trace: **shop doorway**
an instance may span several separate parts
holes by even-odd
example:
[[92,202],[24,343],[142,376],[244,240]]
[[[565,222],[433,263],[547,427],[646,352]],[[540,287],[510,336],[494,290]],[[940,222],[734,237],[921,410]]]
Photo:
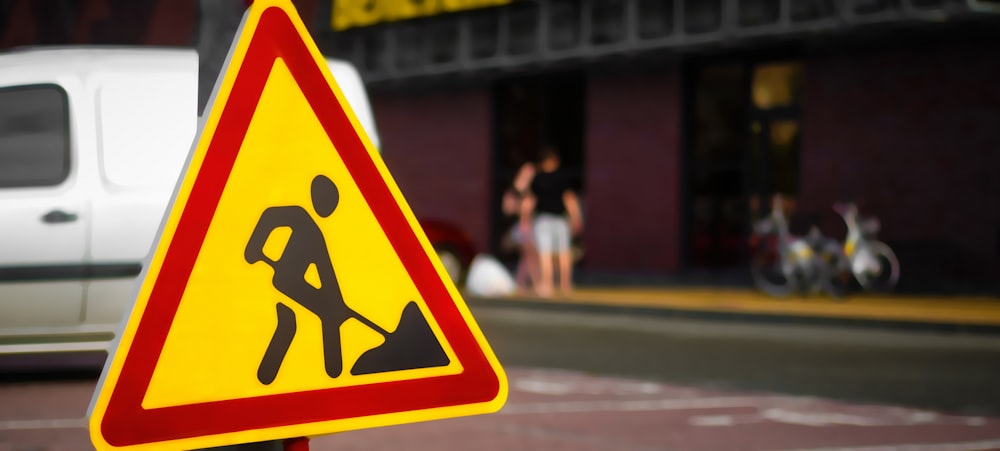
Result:
[[742,61],[697,65],[688,69],[686,85],[694,87],[687,102],[686,189],[685,235],[686,263],[689,268],[735,269],[744,267],[749,259],[747,245],[752,222],[769,213],[769,199],[775,194],[783,194],[792,209],[799,189],[799,178],[802,63],[795,61],[767,62]]
[[584,200],[585,190],[583,175],[584,162],[585,78],[581,72],[570,72],[504,80],[494,85],[494,156],[492,197],[492,253],[506,259],[517,258],[510,247],[504,244],[504,238],[513,223],[513,218],[504,216],[500,205],[503,192],[509,187],[522,164],[536,160],[542,147],[547,145],[555,147],[560,155],[563,167],[573,174],[574,187]]

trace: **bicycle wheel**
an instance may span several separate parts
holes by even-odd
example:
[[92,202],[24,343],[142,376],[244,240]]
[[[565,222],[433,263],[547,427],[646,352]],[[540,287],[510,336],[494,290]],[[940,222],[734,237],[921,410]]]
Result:
[[756,287],[763,292],[772,296],[779,297],[785,297],[792,293],[796,288],[795,281],[785,276],[781,266],[780,258],[763,254],[758,254],[753,256],[751,263],[751,274]]
[[882,242],[878,241],[872,241],[868,243],[870,252],[877,262],[874,270],[856,272],[855,276],[861,286],[866,290],[876,292],[885,292],[890,291],[897,285],[900,274],[899,261],[889,246]]
[[838,300],[844,300],[849,293],[852,280],[850,272],[846,267],[842,268],[840,259],[846,257],[840,256],[833,256],[822,260],[823,265],[821,268],[822,272],[820,276],[823,290],[832,298]]

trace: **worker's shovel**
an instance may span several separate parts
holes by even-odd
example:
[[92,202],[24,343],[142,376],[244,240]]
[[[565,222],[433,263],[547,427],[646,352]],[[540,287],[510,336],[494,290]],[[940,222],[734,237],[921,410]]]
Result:
[[447,365],[451,362],[415,301],[410,301],[403,310],[398,326],[394,332],[390,332],[359,315],[353,317],[384,336],[384,343],[363,353],[351,369],[351,375],[371,374],[410,369],[435,367]]

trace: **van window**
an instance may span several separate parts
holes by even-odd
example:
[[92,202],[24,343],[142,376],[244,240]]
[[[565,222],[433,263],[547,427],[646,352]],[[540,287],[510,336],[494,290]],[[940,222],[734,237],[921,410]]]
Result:
[[98,105],[101,134],[101,156],[104,178],[112,184],[131,187],[172,186],[176,181],[191,147],[197,125],[197,84],[196,73],[167,73],[118,74],[106,76],[98,95]]
[[67,94],[58,85],[42,84],[0,88],[0,187],[32,187],[57,185],[67,178],[69,171],[69,127]]

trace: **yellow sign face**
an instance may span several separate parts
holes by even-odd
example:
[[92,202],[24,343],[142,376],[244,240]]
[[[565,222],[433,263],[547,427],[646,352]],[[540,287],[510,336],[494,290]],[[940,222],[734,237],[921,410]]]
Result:
[[188,168],[165,220],[160,241],[147,267],[138,296],[91,406],[91,438],[98,449],[151,447],[200,448],[321,434],[345,430],[496,411],[502,406],[508,389],[503,371],[382,162],[345,101],[320,54],[290,4],[284,0],[256,1],[248,12]]
[[[332,299],[342,295],[345,312],[330,313],[341,335],[352,339],[339,344],[341,365],[350,369],[364,352],[382,344],[386,337],[360,321],[367,319],[383,330],[394,331],[408,302],[415,302],[424,313],[427,307],[357,187],[282,61],[277,59],[268,80],[196,262],[142,406],[154,408],[361,384],[410,377],[420,378],[461,372],[461,368],[433,320],[429,320],[435,342],[442,343],[450,364],[423,369],[410,369],[409,373],[343,374],[328,375],[324,368],[324,325],[320,314],[280,290],[278,270],[261,261],[249,265],[245,255],[256,227],[272,227],[259,250],[267,260],[297,266],[290,248],[303,245],[321,254],[304,260],[306,271],[298,275],[300,285],[284,288],[294,296],[302,288],[323,295],[323,305],[335,303]],[[297,329],[273,381],[262,387],[257,375],[262,356],[279,324],[275,306],[282,304],[291,310]],[[334,181],[339,199],[331,215],[321,218],[313,208],[311,185],[315,176]],[[325,241],[296,243],[309,232],[296,230],[296,220],[281,221],[281,216],[263,216],[269,209],[287,207],[314,222]],[[313,259],[320,260],[328,255],[329,269],[335,269],[335,280],[323,281],[332,275],[321,274]],[[274,158],[270,149],[298,149],[283,158]],[[254,216],[279,218],[268,224],[254,221]],[[204,331],[217,331],[211,342],[205,340]]]

